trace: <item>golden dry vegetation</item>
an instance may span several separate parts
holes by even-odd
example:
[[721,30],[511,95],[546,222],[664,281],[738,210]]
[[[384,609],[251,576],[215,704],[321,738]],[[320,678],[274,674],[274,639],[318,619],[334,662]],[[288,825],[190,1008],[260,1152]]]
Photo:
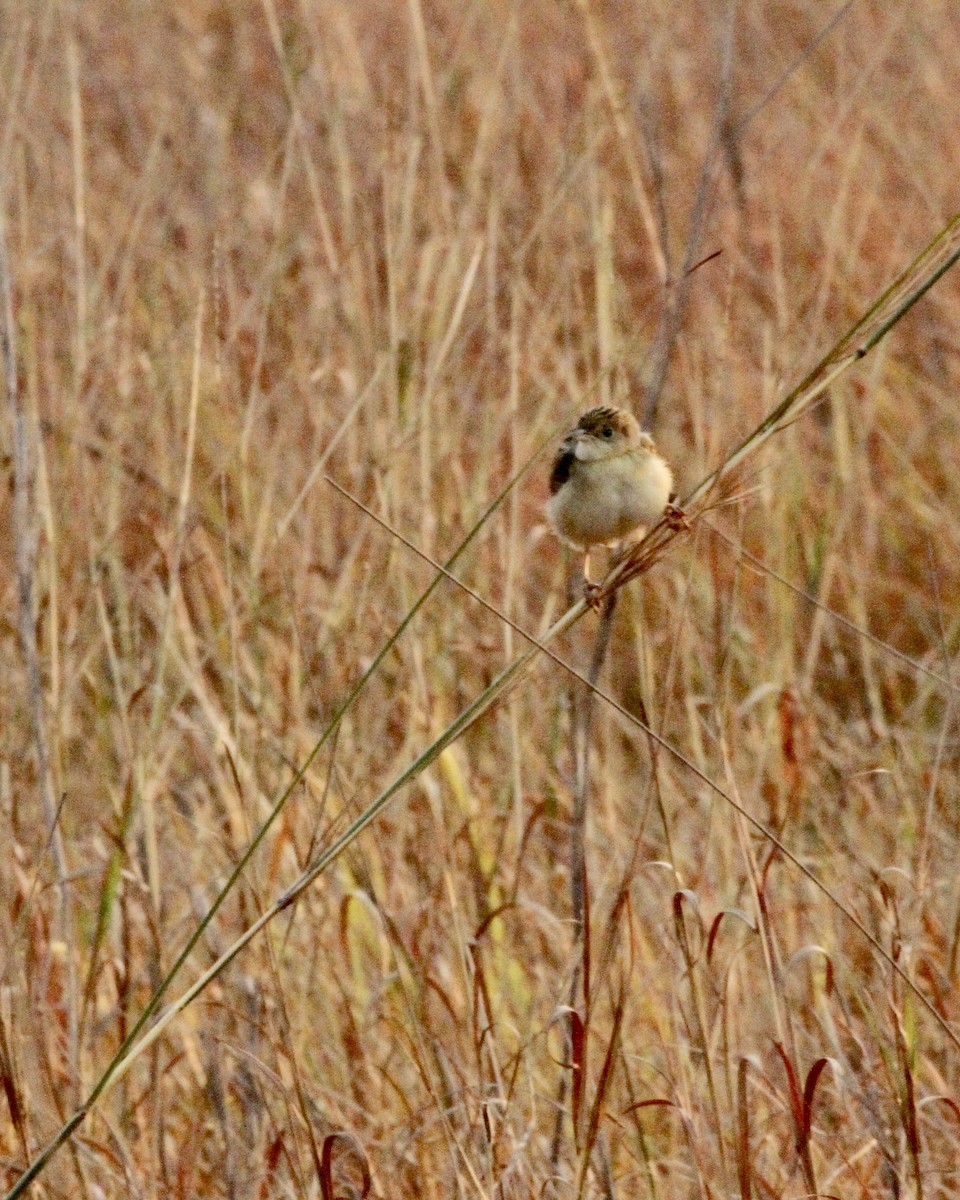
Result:
[[[178,3],[6,1],[0,9],[0,171],[11,310],[0,507],[0,1179],[8,1190],[91,1093],[213,903],[223,901],[162,998],[170,1004],[389,786],[404,784],[296,903],[283,909],[115,1079],[31,1186],[40,1197],[349,1197],[385,1198],[955,1196],[960,1188],[960,805],[956,670],[960,585],[960,274],[946,275],[868,356],[739,471],[734,501],[699,518],[652,570],[620,591],[599,683],[616,707],[547,658],[413,778],[412,762],[565,607],[573,561],[543,529],[544,480],[558,435],[586,406],[628,402],[649,422],[687,494],[730,453],[959,208],[960,12],[950,0],[688,4],[631,0],[188,0]],[[501,495],[451,570],[490,606],[443,579],[346,709],[342,706],[436,574],[420,552],[446,562]],[[585,673],[604,623],[588,612],[551,649]],[[234,886],[223,889],[248,846],[303,766],[308,765]]]

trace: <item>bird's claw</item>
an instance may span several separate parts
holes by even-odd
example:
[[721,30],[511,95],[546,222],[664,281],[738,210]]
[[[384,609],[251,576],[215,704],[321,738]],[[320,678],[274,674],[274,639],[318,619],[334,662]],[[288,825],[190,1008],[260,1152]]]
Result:
[[671,502],[666,505],[664,512],[664,518],[669,528],[676,532],[685,531],[689,531],[691,527],[685,512],[680,506]]
[[598,612],[602,604],[602,585],[585,577],[583,585],[584,598],[589,606]]

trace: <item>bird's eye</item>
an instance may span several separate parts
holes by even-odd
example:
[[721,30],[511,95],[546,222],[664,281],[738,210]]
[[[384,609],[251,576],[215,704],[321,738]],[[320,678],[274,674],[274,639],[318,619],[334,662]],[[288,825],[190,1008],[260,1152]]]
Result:
[[605,426],[602,431],[602,435],[605,439],[609,439],[613,437],[614,431],[611,426]]

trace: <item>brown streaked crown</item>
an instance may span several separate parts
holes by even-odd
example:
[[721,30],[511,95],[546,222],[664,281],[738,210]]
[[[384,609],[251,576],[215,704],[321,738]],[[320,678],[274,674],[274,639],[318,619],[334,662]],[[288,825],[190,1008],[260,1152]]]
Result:
[[585,412],[578,421],[578,428],[589,435],[600,438],[613,436],[607,430],[611,430],[616,434],[628,437],[639,432],[639,427],[635,417],[625,409],[601,406]]

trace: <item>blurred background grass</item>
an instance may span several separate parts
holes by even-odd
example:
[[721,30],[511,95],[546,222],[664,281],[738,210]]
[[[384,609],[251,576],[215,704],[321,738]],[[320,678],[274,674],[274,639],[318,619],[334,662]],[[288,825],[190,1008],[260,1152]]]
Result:
[[[331,714],[431,578],[431,570],[323,482],[326,471],[429,554],[444,559],[528,456],[595,402],[628,403],[646,418],[688,492],[816,360],[957,209],[960,12],[948,3],[814,5],[746,0],[732,8],[626,2],[322,2],[12,4],[0,6],[0,156],[20,395],[34,460],[35,612],[49,781],[40,777],[27,662],[18,629],[12,491],[0,494],[0,846],[0,1062],[5,1098],[0,1157],[8,1185],[89,1090]],[[626,720],[601,706],[593,723],[587,853],[591,903],[591,986],[578,1005],[589,1052],[567,1045],[569,987],[583,959],[571,924],[569,824],[574,775],[570,681],[551,663],[442,757],[295,908],[256,942],[125,1078],[41,1179],[37,1195],[317,1196],[314,1153],[331,1130],[353,1133],[368,1159],[377,1196],[794,1195],[821,1193],[956,1195],[958,1051],[822,895],[759,839],[739,837],[730,809]],[[621,598],[603,684],[751,810],[850,905],[948,1020],[955,1020],[959,894],[955,659],[958,636],[958,279],[948,275],[862,366],[761,455],[743,503],[712,518],[734,547],[702,527]],[[193,978],[515,653],[518,635],[445,583],[354,706],[198,950]],[[571,564],[542,525],[549,449],[457,567],[468,583],[531,632],[562,609]],[[799,1081],[824,1057],[805,1162],[788,1071],[780,1042]],[[910,667],[810,603],[813,598],[922,664]],[[356,1149],[338,1143],[336,1192],[359,1188]],[[591,618],[569,636],[563,652],[585,666],[595,633]],[[61,812],[59,866],[41,800],[46,784]],[[682,267],[717,249],[722,255],[686,279]],[[806,595],[742,558],[741,546]],[[12,474],[9,405],[1,445]]]

